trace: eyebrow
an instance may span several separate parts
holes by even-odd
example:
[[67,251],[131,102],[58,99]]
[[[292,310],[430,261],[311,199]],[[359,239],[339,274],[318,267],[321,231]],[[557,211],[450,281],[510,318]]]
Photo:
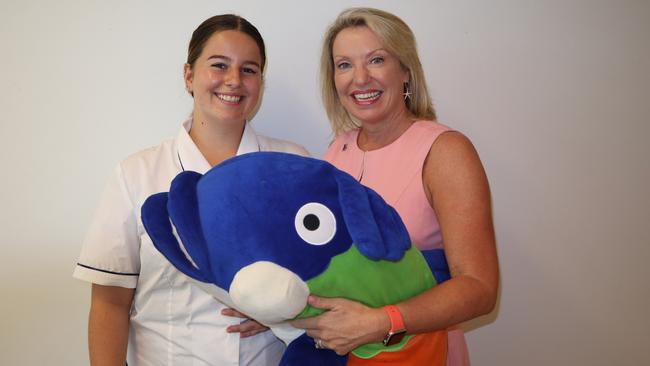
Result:
[[[379,49],[375,49],[369,52],[365,55],[366,57],[375,53],[379,51],[383,51],[389,53],[390,55],[390,52],[383,48],[377,48]],[[332,55],[332,57],[333,59],[338,57],[343,58],[347,58],[347,56],[339,55]]]
[[[232,59],[230,57],[222,55],[212,55],[208,57],[207,60],[216,59],[223,59],[228,61],[232,61]],[[260,64],[258,62],[250,60],[246,60],[248,61],[244,61],[243,64],[251,64],[256,66],[259,68],[261,68]]]

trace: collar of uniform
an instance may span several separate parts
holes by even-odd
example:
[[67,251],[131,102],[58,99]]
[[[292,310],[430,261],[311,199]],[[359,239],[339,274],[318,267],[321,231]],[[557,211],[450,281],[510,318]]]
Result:
[[246,122],[238,150],[236,155],[240,155],[253,152],[257,152],[261,150],[256,132],[250,124],[249,122]]
[[[179,168],[183,170],[194,171],[204,175],[211,167],[189,135],[192,124],[191,118],[184,122],[180,130],[176,139],[177,147]],[[260,147],[258,141],[256,133],[249,123],[246,123],[236,155],[241,155],[247,153],[260,151]]]

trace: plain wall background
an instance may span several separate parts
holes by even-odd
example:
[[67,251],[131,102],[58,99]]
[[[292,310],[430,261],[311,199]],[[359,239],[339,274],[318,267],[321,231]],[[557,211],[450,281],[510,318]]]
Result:
[[650,1],[557,0],[319,1],[58,1],[0,0],[0,100],[2,144],[0,148],[2,260],[0,268],[0,365],[82,365],[87,363],[86,334],[89,285],[71,278],[83,237],[105,181],[114,165],[127,155],[175,134],[181,121],[190,113],[192,103],[182,84],[182,67],[190,34],[202,20],[217,13],[236,12],[256,24],[267,41],[269,59],[264,102],[253,123],[260,132],[300,142],[320,158],[331,138],[318,93],[318,61],[322,32],[342,9],[354,5],[375,6],[398,14],[413,28],[440,120],[469,135],[481,155],[491,183],[502,278],[500,302],[496,312],[466,325],[474,365],[650,365],[649,277],[650,243],[650,149],[646,140],[650,134]]

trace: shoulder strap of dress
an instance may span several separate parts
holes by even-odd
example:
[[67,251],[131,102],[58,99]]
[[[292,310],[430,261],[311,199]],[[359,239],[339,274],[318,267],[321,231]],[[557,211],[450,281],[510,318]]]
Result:
[[420,137],[420,141],[415,145],[419,148],[415,153],[415,160],[420,162],[420,168],[421,168],[433,144],[441,134],[452,130],[448,127],[433,121],[415,121],[417,129],[416,132]]
[[404,180],[404,186],[401,187],[399,193],[396,197],[396,202],[399,200],[409,183],[414,179],[421,179],[424,163],[433,144],[442,133],[452,130],[450,128],[438,123],[430,121],[416,121],[409,131],[414,137],[409,142],[410,146],[409,157],[407,161],[405,158],[405,166],[403,172],[408,178]]

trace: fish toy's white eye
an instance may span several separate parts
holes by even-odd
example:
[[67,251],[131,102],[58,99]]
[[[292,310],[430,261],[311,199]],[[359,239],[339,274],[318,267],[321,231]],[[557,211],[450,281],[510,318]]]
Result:
[[312,245],[323,245],[328,243],[334,236],[336,232],[336,220],[334,215],[331,210],[322,204],[312,202],[304,205],[299,209],[295,217],[295,227],[298,234],[303,240]]

